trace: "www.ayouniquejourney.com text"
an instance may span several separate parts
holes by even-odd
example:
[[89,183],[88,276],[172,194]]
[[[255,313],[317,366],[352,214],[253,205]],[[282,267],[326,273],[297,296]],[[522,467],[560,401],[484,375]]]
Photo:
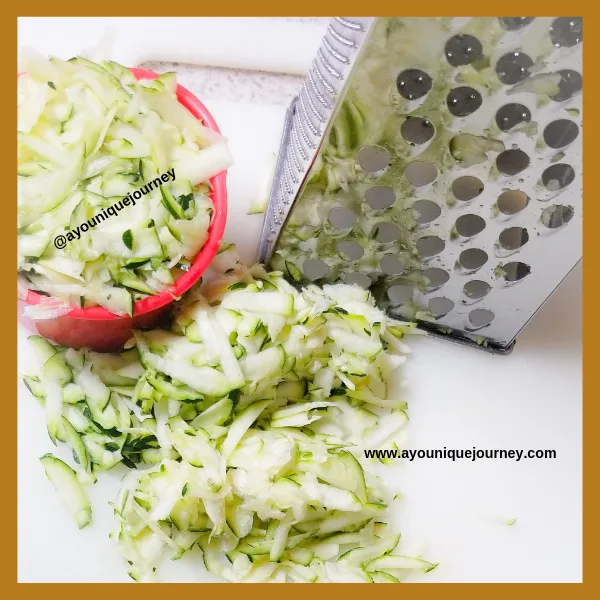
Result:
[[416,459],[443,459],[455,461],[458,460],[468,460],[473,461],[483,459],[510,459],[518,462],[525,459],[555,459],[557,455],[556,450],[550,450],[544,449],[532,450],[512,449],[508,450],[502,449],[478,449],[474,447],[471,449],[449,449],[445,447],[442,449],[434,449],[420,450],[406,449],[364,450],[365,458],[390,459],[407,459],[412,462]]

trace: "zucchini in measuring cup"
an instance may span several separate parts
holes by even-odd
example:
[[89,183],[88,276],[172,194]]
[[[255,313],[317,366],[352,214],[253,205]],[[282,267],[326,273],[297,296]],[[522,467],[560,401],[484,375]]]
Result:
[[158,293],[174,282],[178,274],[174,265],[182,259],[192,261],[205,244],[213,210],[208,180],[231,165],[232,160],[223,137],[200,124],[177,100],[175,73],[165,74],[152,81],[138,81],[127,68],[110,61],[99,64],[79,56],[67,61],[44,58],[31,51],[24,52],[24,73],[18,79],[18,267],[31,289],[71,303],[76,296],[80,306],[99,305],[118,315],[132,315],[133,301]]

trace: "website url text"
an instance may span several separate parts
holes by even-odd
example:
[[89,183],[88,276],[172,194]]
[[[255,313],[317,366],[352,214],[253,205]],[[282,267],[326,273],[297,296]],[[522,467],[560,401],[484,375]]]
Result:
[[460,460],[467,460],[474,461],[482,459],[510,459],[518,462],[525,459],[555,459],[557,456],[556,450],[540,449],[532,449],[528,450],[518,449],[478,449],[474,447],[471,449],[449,449],[445,447],[442,449],[429,449],[425,450],[421,449],[417,450],[407,449],[364,450],[364,454],[366,458],[388,459],[407,459],[412,462],[416,459],[449,459],[453,461]]

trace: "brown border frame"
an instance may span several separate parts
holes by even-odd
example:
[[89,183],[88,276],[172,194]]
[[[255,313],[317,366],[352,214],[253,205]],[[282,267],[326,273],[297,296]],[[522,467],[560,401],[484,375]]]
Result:
[[[598,405],[593,398],[594,383],[589,374],[596,364],[594,341],[600,338],[599,324],[592,314],[593,302],[584,301],[584,369],[588,375],[584,380],[584,562],[584,584],[432,584],[426,586],[402,588],[401,595],[438,598],[442,595],[460,598],[503,597],[507,594],[523,597],[533,594],[559,598],[566,593],[571,598],[583,597],[595,589],[598,576],[593,566],[599,553],[594,532],[598,532],[597,483],[599,443],[591,428],[600,420]],[[106,594],[130,591],[118,584],[17,584],[16,543],[17,478],[16,459],[7,450],[4,468],[6,490],[0,499],[7,538],[2,545],[2,576],[0,588],[8,592],[8,597],[37,598],[41,595],[50,598],[104,598]],[[1,23],[3,31],[0,41],[5,57],[17,62],[17,16],[135,16],[126,4],[112,0],[105,0],[100,6],[67,0],[55,6],[35,0],[18,8],[8,3],[4,6]],[[232,16],[297,16],[301,10],[307,16],[329,16],[333,13],[365,15],[366,3],[355,0],[345,0],[344,5],[325,4],[317,0],[305,0],[302,5],[269,1],[249,3],[239,0],[229,0],[226,7]],[[600,21],[598,4],[592,1],[586,4],[578,1],[567,3],[554,0],[531,0],[525,4],[514,0],[505,0],[501,7],[505,14],[563,15],[568,7],[570,14],[583,15],[587,28]],[[6,448],[16,448],[16,403],[17,397],[16,370],[17,321],[15,317],[2,353],[2,367],[10,383],[5,390],[4,411],[6,424],[3,430]],[[594,169],[596,157],[600,160],[600,149],[593,141],[598,138],[598,114],[594,112],[599,98],[600,77],[594,75],[586,77],[586,134],[584,138],[584,169]],[[598,280],[593,277],[595,247],[593,226],[600,220],[600,205],[592,200],[585,207],[584,248],[589,259],[584,262],[584,300],[598,297]],[[213,6],[187,2],[169,6],[155,0],[150,0],[137,7],[145,12],[137,16],[227,16]],[[415,3],[382,2],[370,6],[375,14],[392,15],[401,11],[404,16],[448,15],[449,4],[440,0],[430,0],[426,5]],[[16,238],[12,223],[16,222],[16,203],[10,201],[8,195],[5,205],[6,234],[0,238],[0,246],[9,266],[16,263]],[[591,74],[595,62],[600,56],[599,41],[588,28],[584,49],[584,69]],[[195,591],[190,584],[156,584],[133,593],[143,594],[145,598],[162,598],[165,592],[163,585],[176,585],[180,593],[206,593],[206,587]],[[14,91],[0,96],[0,101],[9,120],[16,122],[16,77],[10,79]],[[464,0],[457,7],[463,16],[492,16],[481,2]],[[245,595],[262,599],[277,596],[282,590],[259,583],[260,589],[244,587]],[[15,315],[13,296],[8,292],[0,300],[4,314]],[[334,584],[341,595],[358,598],[361,593],[350,584]],[[397,588],[378,588],[378,596],[396,598],[398,593]],[[211,587],[211,592],[226,596],[235,593],[214,584],[203,584]],[[11,151],[4,164],[16,167],[16,155]],[[300,597],[302,592],[286,587],[286,596]],[[324,598],[327,591],[319,587],[310,593]],[[8,187],[13,189],[16,198],[16,179],[9,179]],[[569,410],[569,398],[565,398],[565,410]]]

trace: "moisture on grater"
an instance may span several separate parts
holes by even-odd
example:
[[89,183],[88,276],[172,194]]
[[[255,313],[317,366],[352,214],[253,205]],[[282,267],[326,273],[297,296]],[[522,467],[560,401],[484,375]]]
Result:
[[[271,256],[271,264],[299,283],[345,282],[368,288],[379,305],[394,317],[421,321],[431,327],[476,341],[478,345],[505,348],[578,260],[581,211],[581,62],[582,18],[574,17],[390,18],[369,19],[368,33],[363,44],[336,45],[350,21],[331,22],[335,33],[323,46],[308,77],[314,93],[300,96],[298,134],[290,163],[318,148],[298,183],[290,170],[285,172],[284,185],[299,192],[279,204],[285,221]],[[336,74],[346,68],[347,83],[337,99],[328,85],[329,68]],[[551,260],[562,244],[561,273]],[[357,59],[344,61],[345,52],[360,47]],[[318,111],[332,104],[336,107],[326,120]]]

